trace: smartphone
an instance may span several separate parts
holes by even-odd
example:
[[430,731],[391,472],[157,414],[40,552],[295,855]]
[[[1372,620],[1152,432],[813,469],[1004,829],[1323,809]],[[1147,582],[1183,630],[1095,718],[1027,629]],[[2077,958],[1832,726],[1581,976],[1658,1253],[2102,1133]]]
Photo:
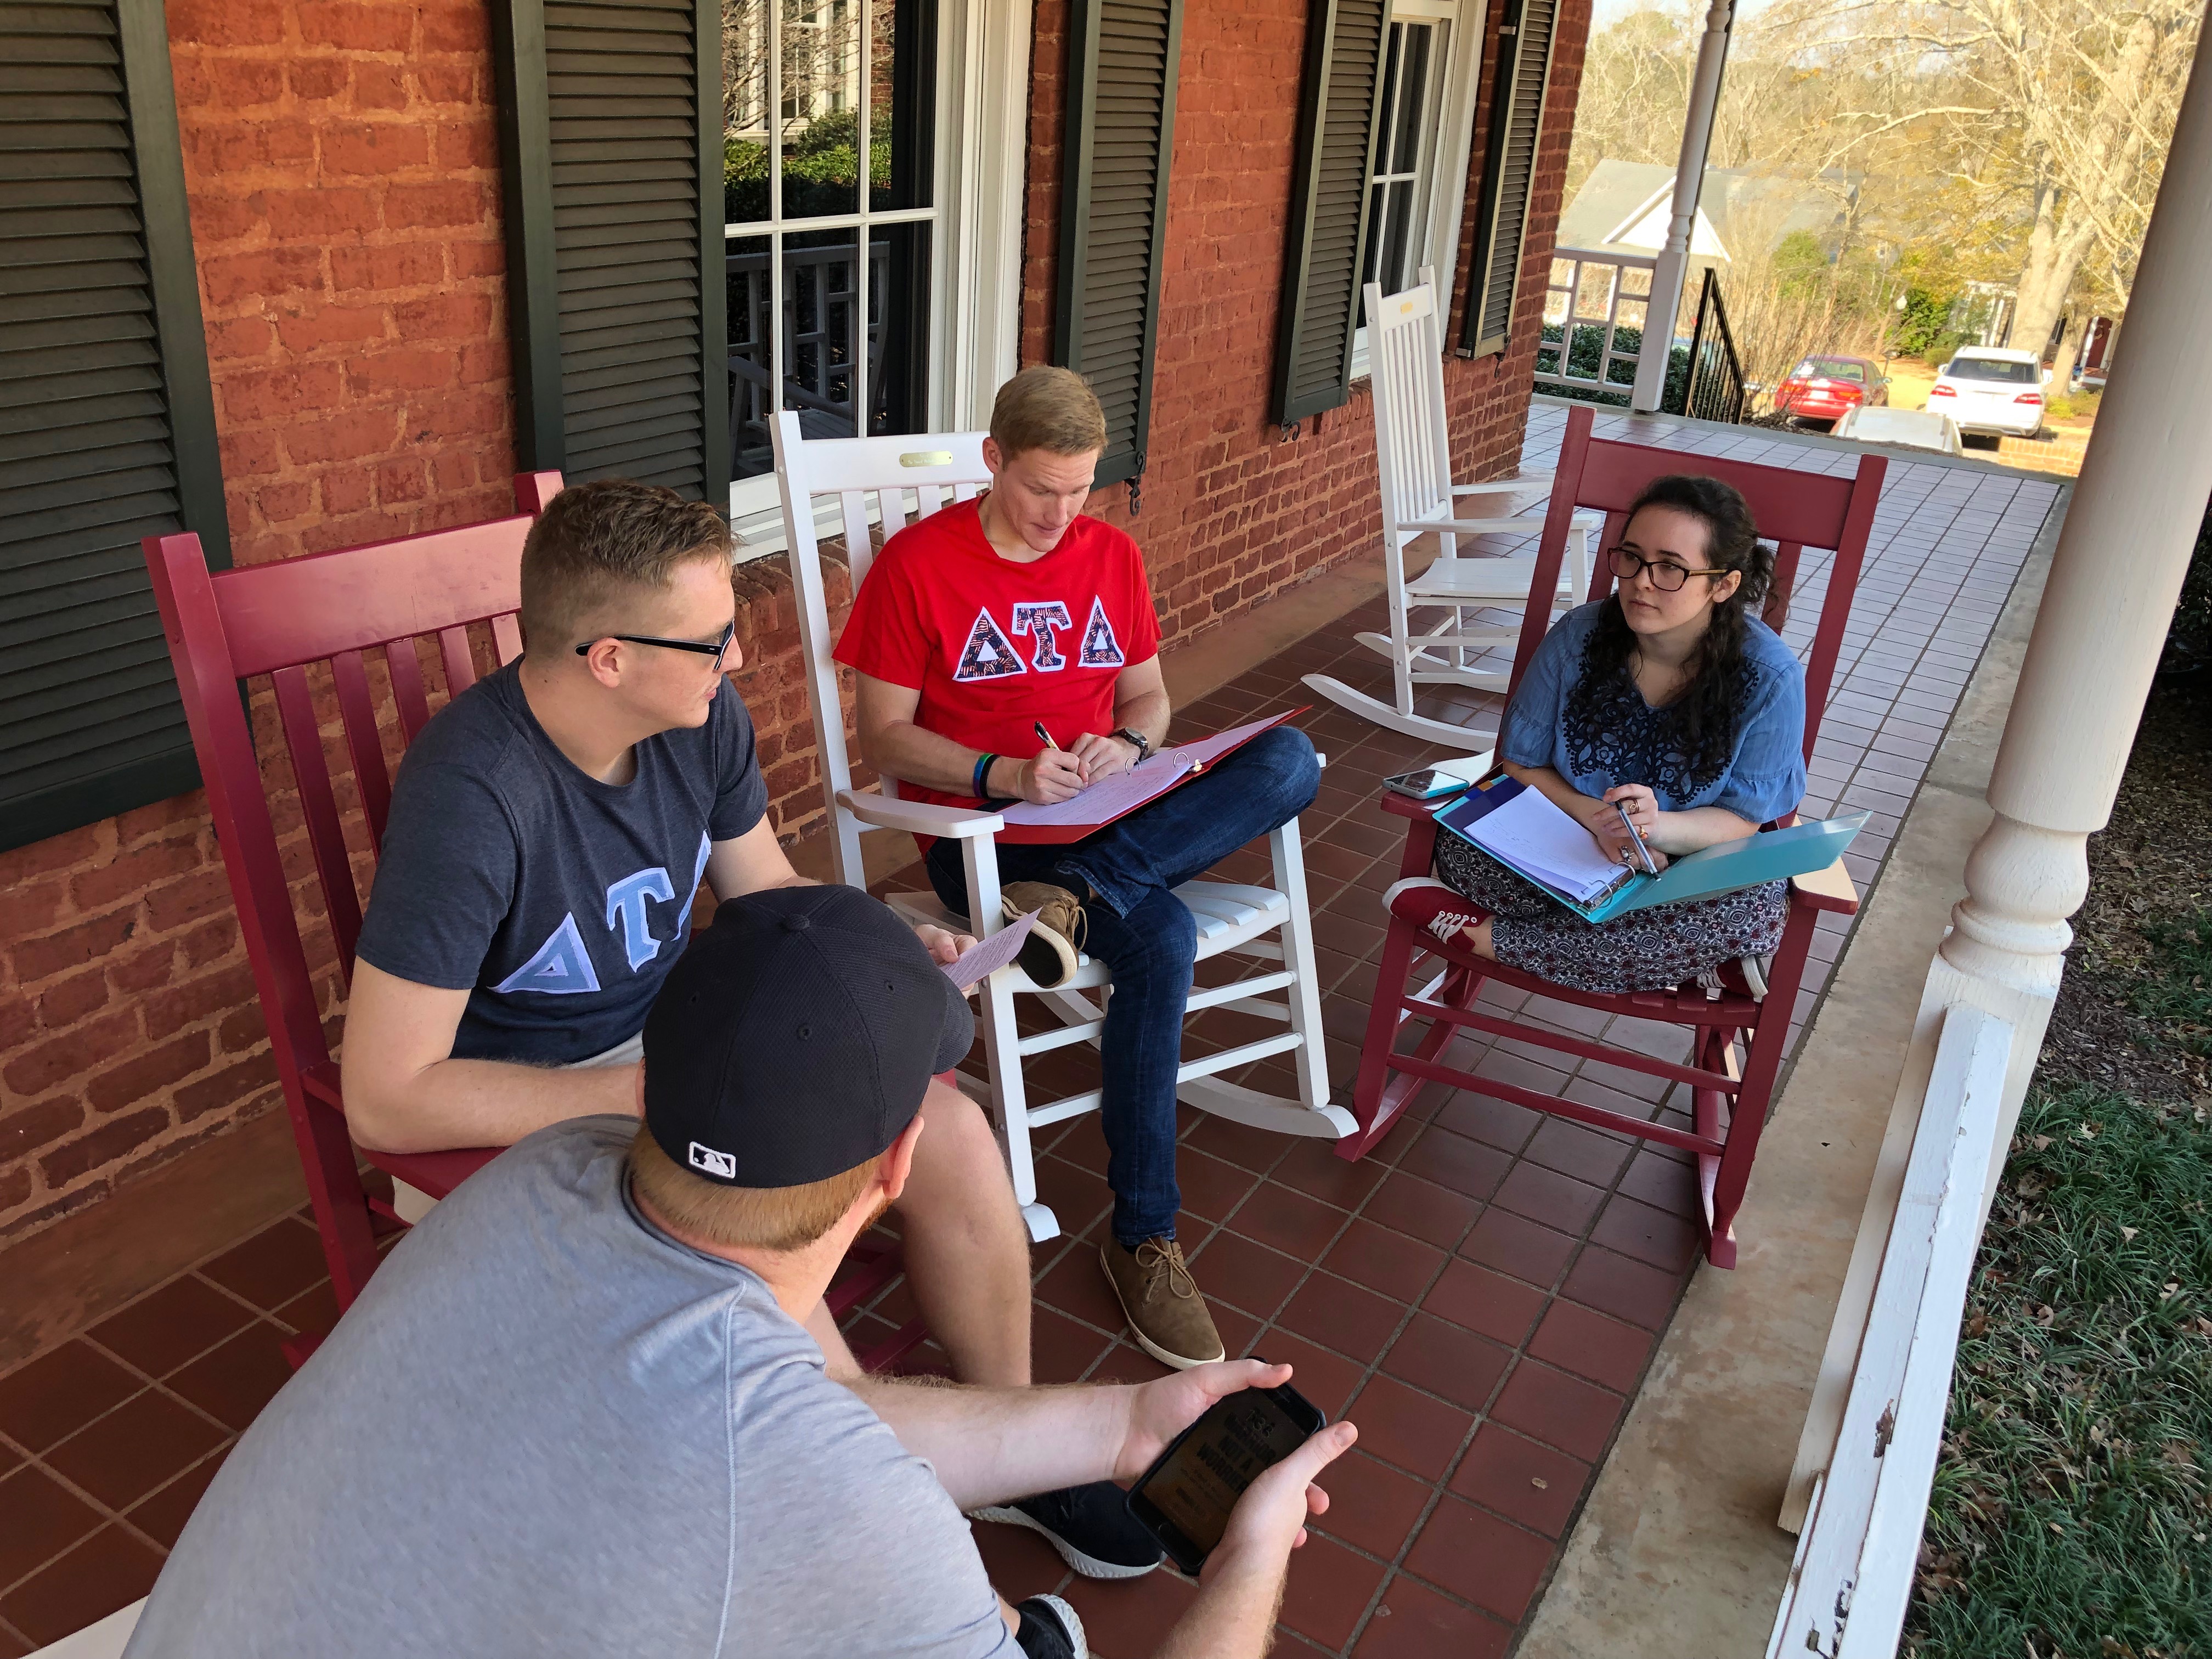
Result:
[[1469,787],[1469,781],[1451,773],[1432,769],[1425,769],[1394,775],[1385,779],[1385,787],[1396,793],[1416,799],[1431,799],[1463,790]]
[[1326,1425],[1326,1415],[1286,1384],[1272,1389],[1249,1389],[1218,1401],[1170,1444],[1130,1491],[1126,1500],[1131,1515],[1157,1539],[1180,1571],[1194,1576],[1223,1538],[1234,1504],[1254,1480]]

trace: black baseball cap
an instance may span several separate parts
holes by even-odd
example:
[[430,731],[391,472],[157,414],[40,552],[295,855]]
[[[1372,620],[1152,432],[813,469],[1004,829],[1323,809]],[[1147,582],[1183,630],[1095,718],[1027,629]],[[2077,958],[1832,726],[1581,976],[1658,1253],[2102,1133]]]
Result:
[[694,937],[664,981],[643,1027],[645,1121],[658,1145],[678,1166],[716,1184],[767,1189],[810,1183],[851,1169],[884,1151],[914,1118],[933,1073],[951,1069],[969,1049],[974,1023],[965,1001],[911,930],[887,906],[853,886],[821,885],[772,889],[721,902],[710,926]]

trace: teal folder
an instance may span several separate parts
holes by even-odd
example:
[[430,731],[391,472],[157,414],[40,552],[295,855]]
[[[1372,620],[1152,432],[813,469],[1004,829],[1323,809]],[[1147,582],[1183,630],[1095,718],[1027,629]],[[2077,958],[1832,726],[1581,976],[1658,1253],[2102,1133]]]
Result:
[[1674,859],[1656,876],[1626,870],[1619,884],[1594,902],[1581,903],[1522,871],[1472,837],[1468,826],[1520,793],[1524,785],[1502,777],[1484,787],[1471,789],[1435,817],[1437,823],[1590,922],[1601,923],[1645,908],[1714,896],[1818,871],[1833,863],[1867,822],[1869,813],[1863,812],[1763,832]]

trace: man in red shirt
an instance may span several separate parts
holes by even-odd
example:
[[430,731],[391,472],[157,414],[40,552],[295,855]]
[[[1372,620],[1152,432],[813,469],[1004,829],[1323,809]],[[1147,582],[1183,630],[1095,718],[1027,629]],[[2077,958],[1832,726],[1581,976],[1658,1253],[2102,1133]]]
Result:
[[[857,672],[860,742],[865,760],[914,798],[969,808],[988,799],[1054,803],[1139,762],[1164,741],[1171,713],[1158,656],[1159,630],[1139,550],[1123,532],[1082,514],[1107,435],[1103,411],[1083,379],[1063,368],[1025,369],[1000,390],[983,452],[994,486],[975,501],[949,506],[892,537],[870,571],[835,654]],[[1171,890],[1302,811],[1317,788],[1319,763],[1304,734],[1284,726],[1264,732],[1191,781],[1077,843],[1053,846],[1002,844],[997,850],[1007,915],[1042,911],[1022,964],[1043,985],[1073,971],[1078,945],[1109,965],[1113,984],[1102,1042],[1102,1120],[1115,1203],[1101,1262],[1141,1346],[1178,1368],[1222,1358],[1223,1346],[1176,1240],[1176,1080],[1195,951],[1195,921]],[[935,891],[957,913],[968,904],[957,844],[939,841],[925,860]]]

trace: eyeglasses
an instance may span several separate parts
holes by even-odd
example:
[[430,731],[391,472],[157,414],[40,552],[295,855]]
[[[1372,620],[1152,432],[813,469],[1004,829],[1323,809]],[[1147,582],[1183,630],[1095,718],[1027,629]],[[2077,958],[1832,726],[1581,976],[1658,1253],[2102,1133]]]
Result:
[[1610,549],[1608,556],[1614,577],[1624,584],[1647,571],[1655,587],[1664,592],[1681,590],[1691,575],[1717,578],[1731,573],[1724,569],[1691,569],[1672,562],[1644,558],[1622,545]]
[[[611,635],[598,636],[625,642],[653,646],[713,657],[713,668],[720,669],[734,639],[735,619],[724,629],[716,641],[711,643],[655,636]],[[598,639],[578,644],[574,650],[579,656],[587,655]]]

